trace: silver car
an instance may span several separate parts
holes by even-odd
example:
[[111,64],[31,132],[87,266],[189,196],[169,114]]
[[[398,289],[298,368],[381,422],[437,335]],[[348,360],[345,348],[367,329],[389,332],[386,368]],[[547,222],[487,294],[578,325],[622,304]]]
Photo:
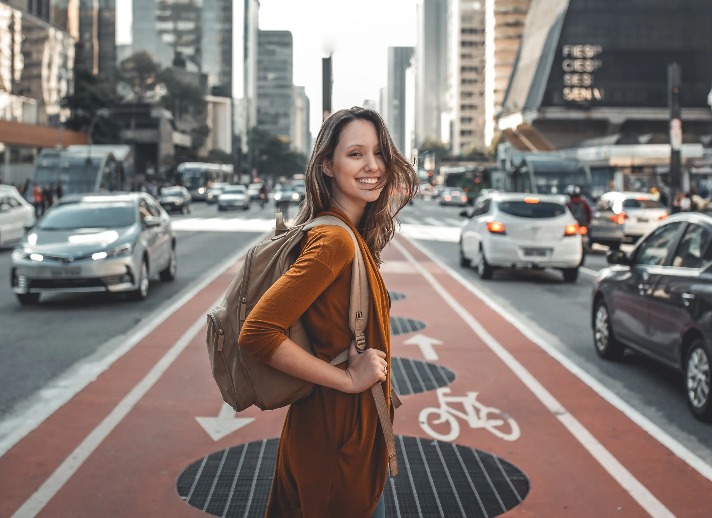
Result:
[[145,193],[102,193],[65,196],[44,213],[18,244],[12,254],[11,286],[21,305],[38,304],[42,293],[128,292],[135,300],[145,300],[149,291],[149,280],[156,276],[165,281],[173,281],[177,268],[176,239],[169,216],[153,197]]
[[221,211],[237,208],[244,210],[248,210],[251,205],[251,201],[247,192],[247,188],[243,185],[229,185],[224,188],[217,198],[218,210]]

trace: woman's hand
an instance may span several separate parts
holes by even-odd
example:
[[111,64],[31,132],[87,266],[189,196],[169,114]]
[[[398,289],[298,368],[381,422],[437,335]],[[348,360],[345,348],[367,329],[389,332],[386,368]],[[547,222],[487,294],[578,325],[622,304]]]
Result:
[[350,393],[361,393],[368,389],[377,382],[382,382],[386,380],[387,370],[386,353],[376,349],[366,349],[363,353],[359,354],[353,341],[352,340],[349,351],[348,365],[346,372],[350,378],[350,385],[347,385],[345,392]]

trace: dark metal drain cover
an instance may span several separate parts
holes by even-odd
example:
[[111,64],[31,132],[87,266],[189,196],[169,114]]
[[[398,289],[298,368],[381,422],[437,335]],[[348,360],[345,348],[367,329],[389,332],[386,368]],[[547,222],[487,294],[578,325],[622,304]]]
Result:
[[405,294],[401,292],[389,292],[389,294],[391,301],[395,301],[400,300],[405,298]]
[[[529,480],[523,472],[509,462],[480,450],[455,444],[416,437],[396,436],[399,470],[399,476],[387,480],[385,491],[387,516],[432,518],[437,517],[458,517],[469,518],[498,516],[513,508],[523,501],[530,489]],[[191,464],[178,478],[177,489],[179,496],[189,504],[212,515],[228,517],[263,516],[266,509],[276,458],[278,439],[270,439],[240,445],[216,452]]]
[[455,378],[455,373],[451,370],[441,365],[414,360],[409,358],[391,357],[391,382],[394,388],[399,395],[405,395],[429,391],[446,386],[453,382]]
[[391,335],[399,335],[418,331],[426,327],[425,323],[421,321],[404,317],[391,317],[390,319]]

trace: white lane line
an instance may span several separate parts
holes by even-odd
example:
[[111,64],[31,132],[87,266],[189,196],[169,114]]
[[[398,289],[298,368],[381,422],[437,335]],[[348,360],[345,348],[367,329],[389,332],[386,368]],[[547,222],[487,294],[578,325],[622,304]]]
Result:
[[678,441],[626,402],[604,385],[578,366],[556,348],[552,346],[552,339],[545,339],[538,335],[535,329],[527,325],[504,308],[488,295],[473,285],[457,272],[449,267],[416,242],[410,239],[410,243],[477,297],[511,324],[522,331],[528,338],[555,359],[608,402],[623,413],[656,440],[708,480],[712,481],[712,466]]
[[145,376],[116,406],[95,429],[90,432],[87,436],[27,501],[13,514],[13,518],[35,517],[61,489],[64,485],[78,470],[103,441],[122,421],[134,407],[156,383],[197,334],[205,327],[206,317],[202,314]]
[[234,264],[250,247],[265,237],[260,236],[215,267],[210,274],[200,280],[182,296],[164,309],[145,318],[142,324],[129,334],[119,336],[103,345],[91,356],[80,362],[43,388],[19,410],[9,415],[0,422],[0,457],[18,442],[35,429],[50,416],[136,345],[140,341],[168,318],[172,314],[191,300],[211,282]]
[[431,273],[421,266],[401,244],[393,240],[394,246],[414,265],[433,288],[443,299],[483,341],[518,377],[532,393],[590,454],[631,496],[644,509],[653,516],[660,518],[667,517],[675,518],[673,514],[610,453],[552,394],[467,311],[435,278]]

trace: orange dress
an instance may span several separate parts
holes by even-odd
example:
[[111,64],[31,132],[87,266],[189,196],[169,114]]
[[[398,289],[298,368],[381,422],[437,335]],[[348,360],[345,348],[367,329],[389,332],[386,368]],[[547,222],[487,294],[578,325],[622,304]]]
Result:
[[[387,474],[387,449],[371,392],[349,394],[318,385],[310,396],[290,406],[281,435],[266,517],[347,518],[370,518],[383,491]],[[348,325],[352,263],[354,255],[353,241],[344,229],[334,226],[320,226],[308,231],[298,258],[290,270],[270,288],[248,316],[239,338],[239,345],[261,360],[268,361],[278,346],[287,338],[286,329],[301,316],[310,336],[317,356],[328,362],[351,344],[352,336]],[[369,318],[366,332],[367,346],[385,351],[390,366],[390,331],[388,294],[377,266],[364,241],[346,217],[337,211],[329,211],[322,214],[334,215],[349,224],[357,237],[367,270],[370,290]],[[388,381],[383,383],[384,394],[390,394]]]

